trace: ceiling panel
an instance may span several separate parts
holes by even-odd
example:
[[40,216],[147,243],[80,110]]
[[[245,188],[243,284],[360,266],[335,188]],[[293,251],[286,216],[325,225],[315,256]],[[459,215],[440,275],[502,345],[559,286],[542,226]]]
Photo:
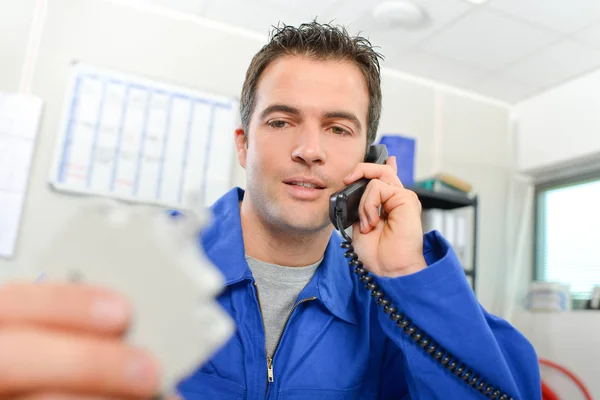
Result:
[[281,8],[291,10],[301,10],[307,8],[312,10],[321,9],[326,9],[331,8],[343,2],[343,0],[264,0],[265,4],[270,5],[275,5]]
[[498,69],[523,57],[543,47],[556,40],[558,36],[548,31],[532,27],[510,18],[482,9],[471,13],[452,26],[425,42],[424,49],[430,52],[442,55],[475,66],[487,69]]
[[145,0],[145,2],[151,4],[180,11],[199,15],[203,13],[205,8],[209,1],[210,0]]
[[525,83],[542,88],[561,83],[568,79],[595,68],[600,65],[600,52],[594,48],[579,43],[573,40],[565,40],[549,48],[530,58],[518,63],[507,70],[506,75]]
[[426,9],[430,17],[430,23],[420,29],[390,29],[372,18],[373,8],[386,0],[140,0],[217,20],[223,23],[253,30],[266,35],[279,21],[294,25],[309,21],[316,17],[318,21],[344,25],[353,34],[359,32],[371,41],[385,57],[384,66],[472,91],[509,102],[515,102],[600,66],[600,0],[490,0],[482,5],[474,5],[464,0],[411,0]]
[[592,25],[574,35],[574,39],[575,38],[583,42],[594,46],[600,49],[600,23]]
[[[277,9],[284,11],[290,20],[295,19],[296,15],[306,19],[301,22],[308,22],[316,17],[319,22],[329,22],[331,18],[324,18],[331,14],[331,9],[338,9],[337,5],[344,2],[344,0],[260,0],[264,7],[277,7]],[[250,0],[251,4],[253,2],[258,3],[257,0]]]
[[381,2],[381,0],[373,0],[369,1],[359,0],[342,0],[319,16],[319,21],[332,21],[336,24],[341,24],[347,27],[349,31],[355,33],[360,29],[356,25],[356,21],[360,20],[365,14],[370,12],[375,5]]
[[211,1],[206,8],[205,15],[206,17],[232,25],[249,29],[266,34],[270,32],[272,26],[282,22],[292,25],[297,25],[312,18],[311,11],[307,9],[301,12],[289,11],[272,4],[266,5],[263,1],[219,0],[217,1]]
[[482,76],[489,75],[489,71],[482,69],[473,67],[436,55],[421,51],[414,51],[389,61],[394,63],[398,68],[413,75],[424,77],[451,85],[462,86],[472,82],[477,79],[481,79]]
[[356,25],[367,32],[372,39],[373,43],[382,46],[385,55],[393,57],[415,46],[420,42],[439,31],[449,24],[465,15],[472,8],[464,2],[459,0],[447,0],[443,1],[435,0],[422,0],[417,2],[427,9],[430,21],[427,25],[420,29],[411,30],[398,28],[394,29],[383,29],[372,17],[370,12],[360,20],[356,21]]
[[582,29],[588,25],[600,19],[600,0],[491,0],[487,5],[494,9],[506,12],[518,18],[527,20],[547,27],[563,33],[570,33]]

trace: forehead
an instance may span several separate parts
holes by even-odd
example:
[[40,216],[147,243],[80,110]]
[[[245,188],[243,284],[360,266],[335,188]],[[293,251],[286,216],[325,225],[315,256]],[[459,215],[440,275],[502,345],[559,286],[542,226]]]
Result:
[[323,112],[345,110],[355,112],[366,126],[369,98],[367,85],[364,75],[358,66],[348,61],[334,60],[315,60],[308,57],[288,55],[279,58],[271,62],[263,72],[259,81],[257,89],[257,111],[274,103],[281,103],[291,105],[305,112]]

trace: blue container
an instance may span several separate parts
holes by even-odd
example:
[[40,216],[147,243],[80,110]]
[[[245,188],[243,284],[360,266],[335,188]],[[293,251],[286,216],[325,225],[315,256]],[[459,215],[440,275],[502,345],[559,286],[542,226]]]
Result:
[[395,156],[397,162],[398,170],[397,174],[400,180],[405,187],[412,187],[414,184],[414,172],[415,150],[416,139],[396,134],[382,135],[379,144],[385,144],[387,148],[389,156]]

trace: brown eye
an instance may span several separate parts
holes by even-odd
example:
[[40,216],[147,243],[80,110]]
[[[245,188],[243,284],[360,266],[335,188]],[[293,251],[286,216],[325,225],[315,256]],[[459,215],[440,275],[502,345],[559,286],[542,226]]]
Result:
[[269,121],[268,124],[271,127],[276,129],[280,129],[284,128],[289,124],[285,121],[279,120],[272,120],[274,121]]
[[347,130],[337,126],[333,126],[331,129],[332,132],[337,135],[350,135],[350,132]]

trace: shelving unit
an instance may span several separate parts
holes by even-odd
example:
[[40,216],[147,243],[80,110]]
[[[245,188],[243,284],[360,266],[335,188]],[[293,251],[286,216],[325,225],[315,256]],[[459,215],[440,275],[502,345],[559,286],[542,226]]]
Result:
[[409,189],[415,192],[418,196],[422,205],[423,210],[430,209],[452,210],[465,207],[473,207],[474,214],[473,221],[472,265],[472,270],[465,270],[465,274],[471,277],[472,281],[472,287],[475,292],[476,287],[477,251],[478,217],[478,200],[477,196],[469,197],[457,194],[435,192],[416,187]]

